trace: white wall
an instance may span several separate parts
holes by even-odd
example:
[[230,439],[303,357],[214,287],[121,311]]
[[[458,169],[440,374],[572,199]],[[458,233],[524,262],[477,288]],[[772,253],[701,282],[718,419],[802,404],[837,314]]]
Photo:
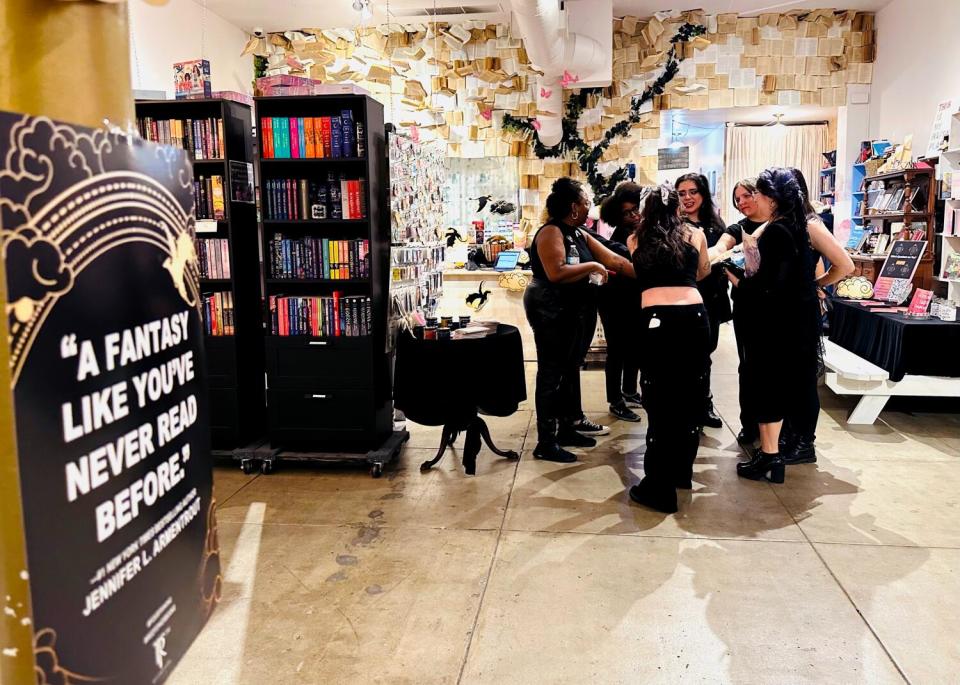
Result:
[[210,11],[205,11],[195,0],[171,0],[163,6],[150,6],[142,0],[129,0],[131,29],[131,76],[133,90],[164,90],[169,97],[173,97],[173,63],[204,57],[210,61],[212,90],[228,90],[250,93],[253,76],[252,56],[240,57],[248,37],[246,32]]
[[956,48],[957,37],[960,33],[960,2],[956,0],[894,0],[877,13],[877,59],[875,63],[870,108],[870,134],[872,138],[886,137],[893,142],[902,141],[905,135],[913,133],[913,155],[917,156],[925,153],[937,105],[944,100],[960,96],[960,71]]

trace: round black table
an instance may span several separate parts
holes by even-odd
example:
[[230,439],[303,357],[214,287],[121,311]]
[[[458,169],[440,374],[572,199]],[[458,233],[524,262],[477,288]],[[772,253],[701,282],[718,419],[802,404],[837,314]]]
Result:
[[504,324],[492,324],[489,333],[480,337],[443,340],[419,340],[408,332],[401,332],[397,346],[394,387],[395,406],[415,423],[443,426],[440,445],[436,457],[422,464],[421,469],[426,470],[435,465],[462,432],[466,432],[462,462],[466,473],[474,476],[481,439],[497,455],[513,459],[520,458],[515,451],[498,449],[493,443],[487,425],[479,415],[510,416],[526,398],[525,380],[521,337],[516,327]]

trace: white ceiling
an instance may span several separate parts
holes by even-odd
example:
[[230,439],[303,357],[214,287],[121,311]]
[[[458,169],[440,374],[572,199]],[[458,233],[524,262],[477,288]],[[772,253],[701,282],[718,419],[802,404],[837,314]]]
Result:
[[676,130],[683,140],[691,143],[710,134],[717,129],[724,127],[727,122],[739,124],[771,124],[775,122],[774,114],[783,114],[782,122],[786,124],[809,123],[836,120],[836,108],[813,106],[792,106],[788,107],[768,106],[703,110],[673,110],[661,113],[661,131],[664,138],[669,138],[673,126],[672,122],[676,122]]
[[[351,8],[353,0],[206,0],[206,8],[247,31],[259,26],[268,32],[308,27],[315,28],[353,27],[357,25],[359,14]],[[793,9],[813,9],[834,4],[846,10],[877,11],[892,0],[848,0],[832,4],[823,0],[689,0],[690,4],[709,13],[736,12],[742,14],[753,14],[763,12],[784,12]],[[395,19],[416,8],[473,7],[489,9],[490,13],[465,15],[465,18],[504,19],[508,16],[511,0],[370,0],[375,24],[387,23],[387,4]],[[614,0],[614,15],[619,16],[627,14],[645,17],[676,3],[669,0]],[[205,0],[195,0],[202,5]]]

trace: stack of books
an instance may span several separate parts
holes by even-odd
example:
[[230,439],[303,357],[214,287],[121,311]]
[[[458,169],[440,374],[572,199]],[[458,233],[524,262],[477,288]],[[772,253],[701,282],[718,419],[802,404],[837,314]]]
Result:
[[224,157],[224,136],[222,118],[194,119],[157,119],[150,117],[137,118],[138,127],[142,138],[146,140],[185,149],[195,160],[220,159]]
[[201,176],[194,181],[194,193],[196,204],[196,218],[206,220],[225,220],[225,202],[223,180],[222,176],[216,175],[207,177]]
[[235,334],[233,293],[228,291],[202,295],[202,309],[204,329],[206,334],[210,336],[223,336]]
[[332,158],[356,158],[365,156],[364,130],[362,122],[355,120],[351,110],[345,108],[339,116],[311,117],[262,117],[260,122],[261,126],[262,154],[263,159],[309,159]]
[[280,234],[275,234],[270,246],[270,260],[273,278],[342,280],[367,278],[370,274],[369,263],[370,242],[366,239],[348,240],[333,240],[324,238],[308,237],[297,239],[289,239]]
[[362,179],[347,179],[343,173],[338,179],[331,171],[325,181],[287,178],[283,179],[268,179],[264,181],[263,194],[266,200],[265,215],[266,220],[288,220],[363,219],[367,216],[366,197],[366,181]]
[[370,335],[372,323],[371,297],[355,296],[345,297],[339,292],[335,292],[330,296],[296,296],[270,295],[269,302],[272,335],[289,336],[303,335],[317,337],[356,337]]
[[228,239],[197,239],[197,248],[200,277],[210,279],[231,279],[230,270]]

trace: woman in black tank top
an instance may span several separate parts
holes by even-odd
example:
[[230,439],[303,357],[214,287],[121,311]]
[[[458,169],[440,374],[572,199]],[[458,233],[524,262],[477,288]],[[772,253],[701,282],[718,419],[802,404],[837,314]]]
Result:
[[666,185],[649,192],[644,204],[639,227],[631,243],[634,248],[633,259],[639,285],[642,290],[640,320],[641,379],[644,403],[649,422],[644,459],[644,478],[628,492],[634,501],[665,513],[677,512],[677,488],[692,489],[692,471],[698,448],[703,404],[708,371],[706,366],[710,333],[709,320],[696,284],[710,273],[706,242],[703,233],[684,224],[679,217],[679,201],[677,193]]
[[621,278],[634,276],[632,263],[609,250],[579,227],[586,219],[590,204],[579,182],[569,178],[559,178],[554,184],[546,202],[549,219],[533,238],[529,251],[533,278],[524,295],[526,316],[533,330],[537,353],[536,399],[538,442],[534,452],[535,458],[563,462],[576,462],[576,456],[561,446],[591,447],[596,441],[583,433],[602,434],[608,429],[591,422],[583,415],[580,399],[580,369],[596,328],[596,288],[591,279],[598,285],[606,282],[609,270]]

